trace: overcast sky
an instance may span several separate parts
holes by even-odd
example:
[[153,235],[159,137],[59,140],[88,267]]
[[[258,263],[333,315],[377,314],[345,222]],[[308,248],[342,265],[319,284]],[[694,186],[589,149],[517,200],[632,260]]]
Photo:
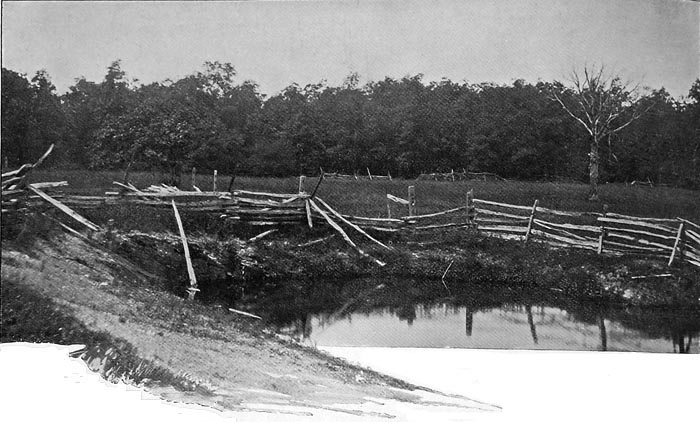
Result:
[[100,82],[110,62],[119,58],[128,76],[146,83],[170,78],[174,80],[200,69],[206,59],[234,63],[241,80],[251,79],[259,83],[262,93],[274,94],[293,82],[303,85],[324,80],[337,86],[351,72],[359,72],[362,82],[423,73],[428,81],[445,77],[455,81],[509,83],[520,77],[528,81],[564,79],[571,70],[586,63],[605,64],[625,77],[654,88],[665,87],[674,96],[686,95],[693,81],[700,76],[700,3],[675,0],[492,0],[380,1],[357,0],[353,1],[257,2],[14,2],[3,2],[2,29],[2,66],[29,75],[46,68],[60,92],[65,92],[78,76]]

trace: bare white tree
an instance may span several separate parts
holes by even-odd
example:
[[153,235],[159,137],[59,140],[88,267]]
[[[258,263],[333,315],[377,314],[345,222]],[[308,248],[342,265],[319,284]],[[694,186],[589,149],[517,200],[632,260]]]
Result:
[[557,82],[555,88],[552,92],[554,98],[572,118],[576,120],[586,131],[590,137],[589,171],[590,187],[589,200],[598,200],[599,163],[600,159],[599,153],[601,141],[622,130],[639,118],[652,108],[653,104],[644,109],[637,106],[640,99],[639,84],[631,87],[618,76],[607,73],[602,65],[598,68],[585,66],[581,76],[577,71],[573,71],[569,79],[570,87]]

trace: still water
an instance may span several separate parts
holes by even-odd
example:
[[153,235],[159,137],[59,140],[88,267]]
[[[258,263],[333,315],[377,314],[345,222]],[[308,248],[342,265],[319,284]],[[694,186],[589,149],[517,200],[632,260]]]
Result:
[[698,353],[698,336],[685,335],[683,340],[649,335],[610,319],[600,318],[594,323],[579,321],[565,310],[554,307],[513,305],[476,311],[472,311],[466,307],[444,303],[427,305],[419,304],[398,310],[387,307],[366,311],[356,311],[339,316],[331,313],[314,314],[287,326],[282,330],[308,344],[318,346],[342,346],[460,348],[520,349],[634,351],[677,353],[681,347],[685,353]]
[[530,285],[454,282],[449,291],[435,281],[415,279],[359,279],[311,282],[303,286],[291,283],[259,297],[253,307],[281,332],[308,344],[323,347],[401,347],[424,348],[521,349],[625,351],[669,353],[700,353],[700,310],[697,306],[659,305],[630,306],[595,298],[571,298],[553,290],[535,290]]

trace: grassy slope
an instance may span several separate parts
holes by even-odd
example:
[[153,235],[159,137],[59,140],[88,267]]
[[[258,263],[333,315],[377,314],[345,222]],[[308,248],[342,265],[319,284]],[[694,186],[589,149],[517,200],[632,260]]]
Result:
[[40,239],[26,248],[3,241],[2,262],[2,341],[48,341],[65,344],[84,343],[89,347],[83,356],[93,368],[112,378],[143,382],[153,391],[173,400],[195,402],[230,409],[246,409],[246,403],[328,408],[337,403],[362,403],[366,397],[404,401],[420,402],[420,398],[408,390],[414,387],[400,381],[356,367],[318,352],[278,338],[261,325],[222,309],[187,301],[154,287],[155,283],[134,265],[76,237],[59,235],[48,239]]

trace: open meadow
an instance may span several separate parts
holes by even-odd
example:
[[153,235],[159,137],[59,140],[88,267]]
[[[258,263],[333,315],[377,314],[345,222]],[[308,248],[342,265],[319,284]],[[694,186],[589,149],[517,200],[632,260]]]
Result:
[[[588,185],[581,183],[565,183],[526,181],[434,181],[398,179],[390,180],[349,180],[327,179],[319,186],[317,194],[341,212],[352,215],[372,217],[387,217],[386,193],[406,199],[408,186],[416,186],[417,214],[436,212],[465,205],[467,191],[473,188],[474,198],[528,206],[538,199],[540,206],[560,210],[584,212],[601,212],[603,204],[608,205],[610,212],[647,217],[670,218],[680,217],[700,223],[700,191],[663,187],[654,187],[616,183],[600,185],[600,201],[592,202],[587,199]],[[111,182],[123,180],[123,171],[78,171],[38,170],[30,175],[30,183],[56,181],[67,181],[69,186],[63,190],[74,194],[99,195],[119,189]],[[299,189],[299,179],[294,177],[281,178],[263,177],[236,177],[230,189],[242,189],[278,193],[294,193]],[[167,181],[167,174],[140,172],[130,174],[128,181],[140,189]],[[197,174],[196,185],[203,190],[213,190],[213,176]],[[231,176],[219,175],[217,179],[217,190],[224,191],[229,189]],[[392,203],[392,216],[407,215],[406,206]],[[183,175],[179,187],[184,190],[193,190],[190,175]],[[305,189],[312,192],[318,181],[318,177],[306,177]]]

